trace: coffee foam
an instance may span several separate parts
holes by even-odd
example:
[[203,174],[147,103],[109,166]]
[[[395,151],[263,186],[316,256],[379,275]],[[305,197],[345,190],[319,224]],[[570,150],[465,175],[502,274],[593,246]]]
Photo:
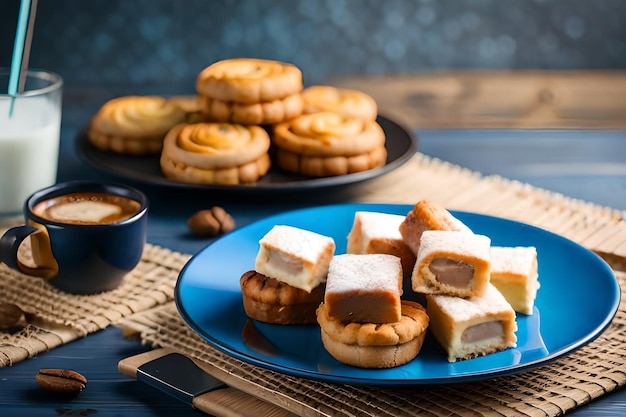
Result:
[[54,205],[47,210],[49,216],[59,221],[68,222],[78,222],[99,223],[108,217],[117,216],[123,212],[120,206],[102,201],[78,201],[62,204]]
[[129,218],[137,212],[140,207],[140,203],[132,199],[112,194],[104,193],[82,193],[72,193],[48,199],[37,204],[33,209],[34,213],[49,220],[65,223],[84,224],[107,224],[116,223]]

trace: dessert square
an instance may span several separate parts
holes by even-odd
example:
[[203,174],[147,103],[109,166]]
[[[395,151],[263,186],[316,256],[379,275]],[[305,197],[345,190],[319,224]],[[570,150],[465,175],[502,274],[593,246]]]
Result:
[[412,250],[416,255],[418,252],[422,233],[427,230],[456,231],[472,231],[465,224],[451,214],[448,210],[429,200],[419,200],[407,214],[399,229],[405,242]]
[[442,294],[462,297],[479,296],[484,294],[490,279],[490,249],[491,239],[487,236],[464,232],[426,230],[422,233],[420,247],[412,274],[412,287],[415,292],[427,294]]
[[516,346],[517,340],[515,333],[517,329],[514,310],[494,285],[489,284],[484,296],[478,297],[463,298],[451,296],[426,294],[427,306],[427,312],[430,319],[430,328],[435,338],[446,352],[448,361],[452,362],[476,357],[493,353]]
[[330,263],[326,285],[325,302],[328,315],[342,322],[371,323],[390,323],[399,321],[401,317],[402,271],[400,258],[393,255],[383,254],[345,254],[334,256]]
[[397,256],[401,259],[404,274],[410,274],[416,259],[415,255],[409,247],[405,243],[398,228],[406,216],[400,215],[376,212],[358,211],[355,214],[352,228],[347,238],[347,253],[358,254],[389,254]]
[[517,312],[528,315],[532,314],[537,291],[540,285],[538,279],[538,273],[537,252],[535,247],[507,247],[495,246],[491,248],[491,263],[490,282],[498,289],[513,308]]
[[255,262],[255,270],[260,273],[306,291],[310,292],[321,283],[325,282],[329,265],[335,250],[335,243],[332,238],[308,230],[286,225],[275,225],[259,242],[260,246]]

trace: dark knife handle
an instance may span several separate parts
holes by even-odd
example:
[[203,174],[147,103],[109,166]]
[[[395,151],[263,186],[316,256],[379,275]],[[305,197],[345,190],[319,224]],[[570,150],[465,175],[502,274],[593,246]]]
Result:
[[[296,415],[287,410],[249,394],[221,383],[216,383],[212,390],[195,396],[191,401],[191,405],[198,410],[217,417],[257,417],[261,416],[284,417],[295,417]],[[138,378],[138,371],[141,367],[166,355],[179,354],[167,349],[157,349],[121,360],[118,364],[119,372],[128,376],[146,381],[144,377]],[[185,400],[185,397],[175,395],[178,399]],[[216,380],[211,376],[207,374],[209,379]],[[164,389],[168,393],[173,394],[170,390]],[[151,385],[156,386],[156,379]],[[199,368],[200,371],[205,372]]]
[[145,363],[138,367],[136,373],[136,378],[141,381],[146,383],[163,392],[191,405],[195,397],[214,390],[226,388],[228,386],[202,370],[188,357],[178,353],[170,353]]

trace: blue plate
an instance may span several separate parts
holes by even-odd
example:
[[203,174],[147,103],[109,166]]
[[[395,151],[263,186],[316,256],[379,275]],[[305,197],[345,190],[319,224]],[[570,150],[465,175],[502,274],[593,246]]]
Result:
[[[489,236],[495,246],[536,246],[538,254],[540,288],[536,299],[534,312],[531,316],[518,315],[518,347],[474,359],[450,363],[429,332],[420,354],[408,364],[388,369],[361,369],[339,363],[326,352],[321,342],[319,328],[315,325],[271,325],[249,320],[243,310],[239,279],[245,271],[253,269],[258,247],[258,240],[276,224],[290,225],[314,231],[334,238],[337,246],[336,253],[344,253],[347,235],[352,225],[354,213],[359,210],[406,214],[413,206],[386,204],[345,204],[302,209],[272,216],[241,228],[223,237],[201,251],[188,262],[181,272],[175,293],[177,307],[184,320],[212,346],[242,361],[287,374],[339,383],[378,385],[404,385],[461,382],[513,374],[548,363],[593,341],[608,327],[619,306],[620,290],[614,273],[604,261],[594,253],[563,237],[529,225],[500,218],[464,212],[452,212],[475,232]],[[416,297],[409,288],[402,297]]]

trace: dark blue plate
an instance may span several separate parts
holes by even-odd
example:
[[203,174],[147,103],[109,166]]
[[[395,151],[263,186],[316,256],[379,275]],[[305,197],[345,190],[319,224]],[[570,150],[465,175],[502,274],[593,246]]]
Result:
[[[239,279],[244,272],[253,268],[260,238],[276,224],[286,224],[314,231],[334,238],[337,246],[336,254],[345,253],[346,239],[352,225],[354,213],[359,210],[406,214],[412,207],[408,205],[380,204],[344,204],[297,210],[265,218],[226,235],[194,256],[182,270],[175,291],[176,304],[184,320],[211,345],[232,356],[249,363],[287,374],[332,382],[375,385],[403,385],[460,382],[513,374],[548,363],[593,341],[608,327],[619,306],[620,289],[613,271],[599,256],[566,238],[526,224],[491,216],[462,212],[452,212],[475,232],[491,237],[493,246],[536,246],[538,253],[540,288],[536,299],[534,312],[531,316],[518,315],[518,347],[474,359],[450,363],[433,338],[428,334],[421,352],[412,362],[395,368],[378,370],[356,368],[339,363],[326,352],[321,342],[319,327],[315,325],[301,326],[269,325],[249,320],[243,310]],[[412,298],[411,290],[406,288],[404,297]]]
[[142,156],[118,154],[99,150],[90,143],[85,130],[78,135],[76,142],[77,153],[94,167],[106,173],[152,185],[178,189],[223,192],[223,193],[250,196],[314,190],[348,186],[366,181],[380,176],[396,169],[408,161],[416,152],[418,145],[418,138],[414,133],[396,122],[383,116],[378,116],[377,121],[385,132],[387,156],[386,164],[381,167],[361,172],[343,175],[326,177],[310,177],[289,173],[281,170],[274,164],[268,173],[257,182],[253,184],[229,185],[207,184],[190,184],[173,181],[163,176],[159,162],[160,154]]

